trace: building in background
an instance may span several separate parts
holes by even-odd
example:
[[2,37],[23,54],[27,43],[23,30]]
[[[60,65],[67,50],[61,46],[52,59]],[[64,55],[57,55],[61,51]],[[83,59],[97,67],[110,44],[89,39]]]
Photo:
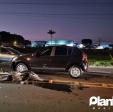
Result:
[[31,42],[31,47],[44,47],[46,43],[46,41],[35,41]]
[[75,44],[73,40],[51,40],[53,41],[50,40],[46,42],[45,46],[56,46],[63,45],[70,46],[74,46]]

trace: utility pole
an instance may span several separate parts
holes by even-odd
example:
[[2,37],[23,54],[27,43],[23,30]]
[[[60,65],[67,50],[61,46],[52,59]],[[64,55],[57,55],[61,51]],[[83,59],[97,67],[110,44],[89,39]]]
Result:
[[99,39],[99,45],[100,47],[100,43],[101,41],[99,37]]

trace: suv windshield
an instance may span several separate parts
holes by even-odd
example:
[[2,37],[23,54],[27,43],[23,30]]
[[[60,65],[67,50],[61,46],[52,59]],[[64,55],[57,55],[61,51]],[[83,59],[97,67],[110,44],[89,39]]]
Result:
[[18,51],[12,48],[6,48],[13,54],[19,54],[17,55],[23,54]]

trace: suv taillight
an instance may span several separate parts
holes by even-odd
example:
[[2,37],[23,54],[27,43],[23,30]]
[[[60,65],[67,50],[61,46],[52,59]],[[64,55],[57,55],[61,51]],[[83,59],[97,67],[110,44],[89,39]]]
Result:
[[82,59],[84,62],[87,62],[87,56],[83,51],[82,56],[83,56]]

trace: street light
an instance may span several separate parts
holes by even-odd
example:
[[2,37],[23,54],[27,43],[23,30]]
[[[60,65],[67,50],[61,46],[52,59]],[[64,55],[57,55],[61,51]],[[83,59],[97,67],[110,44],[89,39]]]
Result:
[[49,30],[49,32],[46,32],[51,35],[51,47],[52,45],[52,35],[56,33],[57,32],[53,31],[51,30],[53,29]]
[[15,47],[17,45],[17,41],[14,41],[13,44]]

